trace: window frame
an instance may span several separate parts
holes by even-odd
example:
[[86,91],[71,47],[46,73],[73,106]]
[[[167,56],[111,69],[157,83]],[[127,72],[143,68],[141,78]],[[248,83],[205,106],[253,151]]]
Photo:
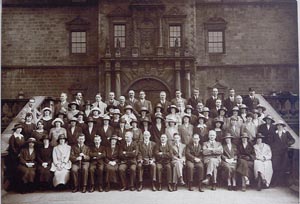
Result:
[[[120,41],[120,49],[125,49],[127,46],[127,27],[126,23],[113,23],[112,27],[113,31],[113,46],[116,50],[117,46],[117,45],[115,40],[119,38],[124,38],[124,42],[123,40],[124,46],[122,46],[122,41]],[[124,36],[116,36],[115,33],[115,27],[117,26],[124,26]]]
[[[208,29],[207,32],[207,44],[206,42],[207,49],[207,53],[210,54],[224,54],[226,53],[225,44],[225,30],[223,29]],[[222,51],[220,52],[210,52],[209,47],[210,43],[221,43],[219,42],[210,42],[210,40],[209,33],[212,32],[221,32],[222,34]]]
[[[88,34],[87,30],[70,30],[70,54],[73,55],[87,55],[88,51]],[[73,43],[80,43],[78,42],[73,42],[72,39],[72,33],[76,33],[77,32],[84,32],[85,34],[85,52],[73,52]]]
[[183,35],[182,24],[174,23],[170,24],[169,23],[168,30],[168,44],[169,48],[175,48],[175,40],[174,42],[174,46],[171,46],[171,27],[179,27],[180,29],[180,34],[179,38],[180,42],[179,43],[178,48],[181,48],[183,44]]

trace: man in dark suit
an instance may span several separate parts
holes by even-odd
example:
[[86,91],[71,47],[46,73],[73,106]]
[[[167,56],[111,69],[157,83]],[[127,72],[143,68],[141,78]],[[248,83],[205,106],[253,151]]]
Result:
[[96,134],[98,134],[97,126],[96,125],[96,121],[91,117],[89,117],[86,122],[87,124],[86,128],[83,131],[84,136],[85,134],[85,141],[86,139],[85,143],[87,146],[91,146],[93,145],[93,141]]
[[[93,145],[90,149],[90,168],[89,166],[90,184],[91,186],[89,192],[94,192],[95,188],[95,183],[98,184],[98,191],[101,192],[103,191],[103,180],[104,164],[104,160],[106,156],[106,150],[105,152],[106,147],[102,145],[101,144],[101,137],[98,135],[97,134],[94,138],[94,147]],[[95,182],[95,174],[97,174],[97,182]]]
[[173,152],[172,147],[168,142],[167,144],[167,139],[168,139],[166,134],[162,134],[161,137],[161,141],[160,143],[156,145],[155,150],[156,163],[157,167],[158,187],[158,191],[161,191],[162,189],[162,171],[164,168],[167,172],[167,175],[168,189],[171,193],[173,191],[172,186],[172,172],[171,161],[173,156],[172,153]]
[[182,98],[182,92],[180,90],[176,90],[175,93],[175,98],[171,100],[171,104],[176,105],[179,110],[180,113],[183,113],[185,109],[185,107],[187,104],[187,100],[184,98]]
[[77,142],[78,135],[82,133],[82,128],[78,126],[77,125],[77,118],[73,117],[69,122],[70,124],[68,128],[67,129],[67,133],[68,145],[72,146],[78,143]]
[[82,193],[86,193],[87,182],[88,180],[88,173],[90,156],[90,151],[89,147],[84,144],[85,139],[85,135],[84,134],[80,134],[77,139],[78,143],[78,144],[71,147],[71,150],[70,159],[72,163],[71,175],[73,180],[74,187],[72,191],[74,193],[78,191],[79,190],[79,186],[78,179],[80,175],[82,188]]
[[152,184],[152,191],[156,191],[155,183],[156,181],[156,167],[154,151],[155,146],[155,142],[150,141],[150,139],[151,135],[149,131],[145,131],[143,134],[143,141],[139,143],[138,148],[138,163],[137,167],[138,175],[139,182],[138,191],[141,191],[143,187],[143,170],[148,167],[150,169],[150,173]]
[[216,105],[216,100],[219,99],[218,94],[218,90],[217,88],[213,88],[212,92],[212,96],[206,100],[206,105],[204,105],[210,109],[213,109]]
[[223,104],[227,109],[230,113],[232,109],[235,105],[236,106],[235,94],[235,90],[232,88],[229,89],[229,94],[228,98],[225,99]]
[[115,98],[115,93],[113,92],[109,92],[108,100],[104,102],[107,104],[108,107],[109,105],[117,107],[119,104],[119,100],[118,102]]
[[165,91],[161,91],[160,94],[160,99],[161,100],[157,101],[156,106],[158,103],[161,104],[162,108],[162,112],[163,114],[167,114],[167,110],[168,108],[171,104],[171,102],[169,102],[166,98],[166,93]]
[[198,134],[194,134],[192,138],[192,143],[188,144],[186,148],[187,172],[188,186],[189,191],[193,191],[193,187],[192,185],[193,183],[194,171],[199,174],[198,183],[199,191],[202,192],[204,191],[202,186],[202,182],[204,174],[204,168],[203,161],[202,148],[200,144],[200,137]]
[[85,108],[84,107],[85,104],[83,98],[83,94],[81,92],[77,92],[75,95],[75,101],[78,106],[79,106],[79,110],[82,111],[84,111]]
[[153,110],[151,101],[145,99],[146,96],[145,91],[141,90],[143,91],[140,91],[139,96],[139,100],[134,104],[134,108],[138,113],[140,112],[142,107],[146,107],[151,115],[153,111]]
[[192,109],[196,109],[197,108],[197,104],[201,102],[202,104],[202,99],[200,97],[200,92],[198,88],[194,88],[193,92],[193,96],[190,98],[188,100],[187,104],[192,106],[194,108]]
[[134,90],[129,90],[128,95],[128,100],[126,100],[126,105],[129,105],[134,108],[132,109],[134,114],[137,116],[138,116],[138,114],[137,110],[133,109],[135,108],[135,103],[139,101],[135,98],[135,94]]
[[130,186],[130,191],[134,191],[135,189],[136,169],[137,163],[136,159],[138,152],[138,148],[135,142],[134,143],[132,139],[134,134],[130,131],[126,131],[125,136],[125,140],[120,146],[119,153],[120,163],[119,168],[119,172],[122,188],[119,190],[123,191],[126,190],[126,170],[130,168],[130,183],[129,188]]
[[65,114],[66,114],[68,110],[68,106],[69,104],[67,100],[67,94],[65,93],[61,93],[60,97],[60,101],[57,105],[56,103],[55,110],[55,115],[57,115],[60,111],[64,113]]
[[107,146],[111,145],[110,144],[110,138],[113,134],[114,133],[114,129],[113,127],[109,125],[110,120],[110,116],[106,115],[103,118],[103,126],[100,127],[98,132],[101,137],[102,141],[102,145]]
[[256,108],[259,103],[259,99],[255,97],[255,90],[253,88],[249,88],[249,95],[245,97],[243,101],[244,101],[244,103],[248,108],[250,110],[256,109]]

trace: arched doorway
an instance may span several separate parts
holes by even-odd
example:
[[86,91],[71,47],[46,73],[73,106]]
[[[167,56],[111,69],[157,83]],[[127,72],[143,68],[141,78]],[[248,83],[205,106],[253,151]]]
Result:
[[167,84],[160,80],[155,78],[141,78],[134,81],[130,84],[126,90],[125,95],[129,92],[128,91],[132,89],[133,90],[136,92],[136,96],[138,99],[138,94],[140,90],[144,90],[146,94],[146,99],[152,101],[150,102],[154,103],[159,100],[159,95],[161,91],[165,91],[167,95],[167,98],[170,98],[170,89]]

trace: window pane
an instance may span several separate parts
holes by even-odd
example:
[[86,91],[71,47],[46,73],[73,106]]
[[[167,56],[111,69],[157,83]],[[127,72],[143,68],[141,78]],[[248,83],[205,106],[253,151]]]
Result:
[[74,53],[86,53],[86,32],[72,32],[71,35],[71,52]]
[[223,44],[224,46],[223,37],[223,31],[209,31],[208,34],[208,52],[211,53],[223,53],[224,51],[224,49]]
[[170,47],[175,47],[175,44],[177,38],[178,47],[181,47],[181,26],[177,25],[171,25],[173,26],[169,26],[169,43]]
[[114,25],[114,46],[117,47],[117,43],[118,41],[120,42],[120,46],[121,48],[125,48],[126,44],[125,45],[126,37],[126,29],[125,25]]

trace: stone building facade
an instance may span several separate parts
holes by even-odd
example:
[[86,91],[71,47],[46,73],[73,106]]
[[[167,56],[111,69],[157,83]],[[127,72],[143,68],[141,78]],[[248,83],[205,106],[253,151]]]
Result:
[[98,0],[63,0],[43,1],[29,0],[25,1],[3,0],[2,21],[2,98],[7,99],[15,98],[21,90],[29,97],[33,95],[44,95],[58,97],[61,91],[67,92],[70,96],[76,91],[82,91],[87,99],[93,100],[97,92],[107,95],[110,90],[115,91],[117,96],[126,95],[129,89],[145,90],[149,98],[158,97],[159,90],[164,90],[172,98],[176,89],[182,90],[184,97],[188,98],[191,94],[191,90],[195,87],[199,88],[203,98],[207,98],[211,88],[218,87],[221,93],[226,95],[228,88],[233,87],[238,94],[246,94],[249,87],[255,87],[258,93],[268,94],[274,91],[284,91],[299,92],[298,66],[297,11],[296,0]]

